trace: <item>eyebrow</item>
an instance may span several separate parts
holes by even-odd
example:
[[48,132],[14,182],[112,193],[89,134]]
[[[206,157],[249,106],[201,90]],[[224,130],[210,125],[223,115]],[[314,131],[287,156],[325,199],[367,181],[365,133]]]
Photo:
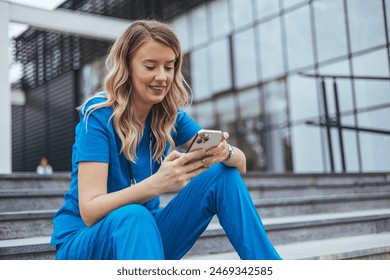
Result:
[[[142,61],[145,62],[150,62],[155,63],[159,61],[152,59],[146,59]],[[173,63],[177,60],[176,59],[172,59],[174,60],[167,61],[164,63]]]

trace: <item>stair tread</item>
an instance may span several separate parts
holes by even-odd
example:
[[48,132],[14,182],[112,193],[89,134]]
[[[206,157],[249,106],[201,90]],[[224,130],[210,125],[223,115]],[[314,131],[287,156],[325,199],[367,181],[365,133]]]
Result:
[[[283,259],[343,259],[367,255],[375,253],[390,252],[390,233],[382,233],[380,234],[372,234],[356,236],[326,239],[313,241],[300,242],[280,245],[276,245],[275,247]],[[228,260],[240,259],[236,252],[228,252],[228,253],[201,255],[193,255],[184,258],[186,259],[200,260],[203,259]]]
[[[339,222],[351,220],[371,219],[373,218],[390,217],[390,208],[383,209],[364,210],[356,211],[340,212],[332,213],[310,214],[305,215],[287,216],[271,218],[263,218],[262,220],[264,225],[268,230],[272,227],[285,226],[289,226],[293,224],[298,225],[306,225],[312,223],[322,223],[339,221]],[[207,231],[215,231],[222,230],[221,226],[217,223],[210,223]]]

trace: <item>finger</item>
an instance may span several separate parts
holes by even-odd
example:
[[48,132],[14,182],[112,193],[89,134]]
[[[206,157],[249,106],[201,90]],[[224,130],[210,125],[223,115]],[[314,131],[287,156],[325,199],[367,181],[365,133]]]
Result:
[[223,132],[223,140],[227,140],[229,137],[229,133],[227,132]]
[[174,160],[179,158],[182,157],[183,154],[179,152],[176,150],[173,151],[166,157],[164,161],[174,161]]
[[205,151],[201,149],[187,153],[183,154],[182,154],[180,158],[177,159],[177,164],[180,165],[184,165],[189,162],[191,161],[195,161],[195,160],[203,158],[205,155]]

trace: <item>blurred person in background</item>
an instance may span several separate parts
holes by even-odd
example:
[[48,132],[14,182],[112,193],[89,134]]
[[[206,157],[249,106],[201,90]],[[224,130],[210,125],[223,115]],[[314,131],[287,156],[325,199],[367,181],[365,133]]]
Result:
[[42,157],[40,160],[40,164],[38,165],[36,169],[36,173],[40,175],[44,175],[53,174],[53,170],[52,166],[48,163],[48,159],[46,157]]

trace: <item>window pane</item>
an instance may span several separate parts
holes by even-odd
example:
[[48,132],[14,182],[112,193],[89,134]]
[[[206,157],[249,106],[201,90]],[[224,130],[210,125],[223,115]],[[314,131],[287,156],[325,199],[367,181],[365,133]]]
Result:
[[228,39],[224,39],[219,41],[214,42],[210,47],[211,55],[210,57],[211,61],[210,65],[211,69],[212,89],[213,93],[232,88],[231,73],[230,56],[229,47],[229,43]]
[[251,117],[256,117],[260,115],[261,110],[260,106],[259,91],[257,88],[252,88],[254,89],[247,90],[239,93],[238,95],[239,103],[241,118],[244,119]]
[[325,169],[323,162],[322,150],[321,133],[320,128],[304,125],[300,125],[291,127],[292,141],[292,155],[294,170],[294,172],[323,172]]
[[[357,103],[358,107],[362,107],[382,104],[390,102],[390,93],[389,81],[373,80],[355,80],[355,84]],[[359,57],[354,57],[352,61],[353,63],[354,75],[380,76],[384,76],[388,77],[389,75],[387,55],[386,49],[382,49]]]
[[256,1],[257,9],[257,15],[258,19],[261,19],[268,16],[279,12],[280,11],[279,2],[280,1],[273,1],[275,0],[268,1],[258,0],[260,1]]
[[289,131],[287,127],[282,127],[266,131],[265,135],[266,143],[266,149],[267,159],[266,161],[267,171],[276,172],[284,172],[292,170],[291,161],[291,147],[289,141],[289,136],[288,131]]
[[218,118],[221,126],[220,129],[226,131],[230,133],[234,131],[235,122],[237,118],[236,113],[235,105],[235,101],[233,96],[234,95],[230,94],[229,95],[225,95],[218,98],[217,101],[217,106]]
[[284,8],[287,8],[292,6],[303,2],[307,2],[307,0],[283,0],[284,4]]
[[284,73],[283,56],[282,39],[281,35],[280,18],[275,19],[261,24],[258,28],[260,39],[260,51],[261,73],[264,80],[278,76],[282,75]]
[[313,3],[315,12],[317,45],[319,62],[329,59],[345,55],[347,54],[347,39],[346,35],[344,11],[343,4],[343,0],[329,0],[325,1],[318,1]]
[[373,0],[369,1],[363,0],[354,0],[352,1],[348,1],[348,13],[350,29],[352,50],[354,52],[376,46],[381,44],[385,44],[385,35],[382,5],[382,0]]
[[387,29],[390,30],[390,0],[385,0],[386,10],[387,25]]
[[207,48],[203,48],[195,51],[191,54],[191,79],[192,87],[194,98],[194,100],[200,100],[206,98],[210,96],[209,87],[208,61],[207,54]]
[[288,83],[289,89],[289,98],[288,98],[290,105],[289,107],[290,111],[290,117],[291,121],[294,121],[312,117],[318,116],[318,104],[317,91],[316,81],[310,78],[303,77],[297,76],[289,77]]
[[212,101],[207,101],[209,102],[204,102],[200,104],[192,106],[193,108],[194,106],[194,111],[196,111],[197,121],[200,126],[206,129],[215,129],[216,124],[215,115],[216,117],[215,111],[215,107]]
[[286,96],[285,81],[276,81],[265,85],[263,89],[264,94],[266,117],[267,124],[272,124],[270,125],[279,124],[285,124],[287,121],[287,103]]
[[[388,172],[390,169],[390,160],[389,162],[390,154],[390,149],[388,148],[390,145],[390,137],[388,136],[377,135],[373,134],[361,133],[360,138],[361,147],[365,147],[362,151],[362,163],[364,172]],[[386,117],[390,117],[388,113]]]
[[193,11],[190,15],[192,22],[192,32],[193,46],[197,46],[198,45],[206,42],[208,38],[208,29],[207,20],[206,7],[205,5],[201,5]]
[[253,13],[252,0],[231,0],[231,4],[233,16],[234,28],[236,29],[243,26],[253,22]]
[[215,37],[228,34],[231,30],[229,19],[229,17],[228,0],[222,0],[218,1],[214,1],[210,3],[210,7],[211,11],[213,37]]
[[241,87],[256,83],[257,79],[256,57],[255,50],[255,44],[253,28],[237,34],[233,37],[234,43],[234,58],[235,68],[234,66],[236,81],[236,86]]
[[[247,170],[255,170],[257,171],[266,169],[266,158],[264,144],[264,120],[259,116],[255,116],[249,117],[250,116],[241,119],[238,124],[238,132],[239,138],[238,145],[243,152],[245,153],[247,161]],[[230,136],[229,141],[230,143]]]
[[287,44],[287,50],[289,66],[289,69],[295,69],[313,64],[313,52],[311,30],[310,23],[309,10],[308,6],[304,6],[285,15],[286,22]]
[[177,17],[171,24],[175,31],[180,41],[183,52],[187,52],[188,51],[190,47],[189,42],[189,36],[187,20],[187,16],[185,13],[185,15]]

